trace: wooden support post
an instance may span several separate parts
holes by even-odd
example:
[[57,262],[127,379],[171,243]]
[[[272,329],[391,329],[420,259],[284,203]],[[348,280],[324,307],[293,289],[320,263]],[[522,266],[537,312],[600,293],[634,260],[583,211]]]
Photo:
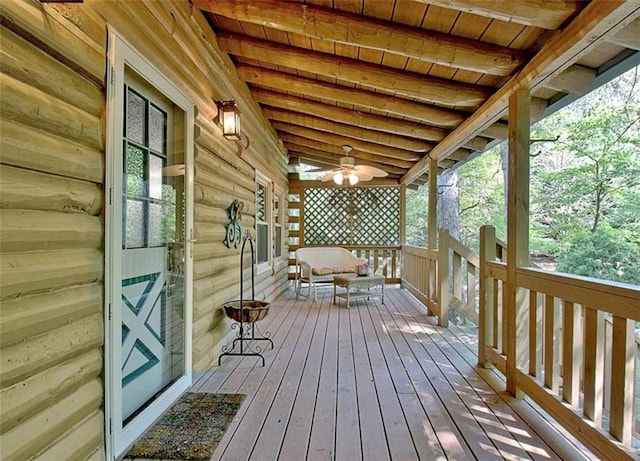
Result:
[[399,235],[400,242],[399,242],[401,246],[406,244],[406,192],[407,188],[406,184],[400,184],[400,198],[399,196],[400,203],[400,237]]
[[635,364],[635,352],[636,348],[634,322],[628,319],[614,315],[613,320],[611,373],[610,425],[610,434],[627,446],[630,446],[633,432],[633,416]]
[[[428,188],[428,205],[427,228],[427,246],[430,251],[437,249],[437,237],[438,233],[437,224],[437,203],[438,199],[437,188],[437,180],[438,168],[436,160],[430,160],[429,165]],[[430,259],[428,261],[429,268],[428,272],[429,276],[429,281],[430,293],[435,293],[439,288],[439,270],[434,260]],[[428,315],[436,315],[430,309]]]
[[480,271],[479,306],[478,351],[478,365],[487,367],[488,363],[486,357],[486,347],[494,344],[494,325],[493,321],[494,301],[494,279],[487,276],[487,267],[486,263],[489,261],[495,261],[496,255],[495,228],[492,226],[482,226],[480,230]]
[[504,340],[507,359],[507,390],[512,396],[517,396],[517,367],[522,360],[521,356],[528,346],[527,329],[521,326],[526,323],[526,316],[523,316],[523,300],[527,298],[524,290],[517,287],[516,280],[518,268],[528,265],[529,259],[529,152],[530,130],[530,106],[531,96],[528,89],[521,89],[512,94],[509,101],[509,145],[507,215],[507,273],[505,287],[506,292],[504,310],[507,336]]
[[449,309],[449,301],[450,297],[449,290],[449,234],[448,230],[443,228],[439,232],[439,252],[438,265],[439,287],[439,294],[438,299],[439,303],[438,324],[443,327],[448,327]]

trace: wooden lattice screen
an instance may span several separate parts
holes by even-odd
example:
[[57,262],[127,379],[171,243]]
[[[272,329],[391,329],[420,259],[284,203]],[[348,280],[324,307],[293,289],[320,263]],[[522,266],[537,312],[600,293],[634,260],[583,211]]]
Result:
[[383,187],[379,188],[306,188],[304,194],[304,245],[338,245],[379,246],[398,245],[400,232],[400,196],[398,187]]

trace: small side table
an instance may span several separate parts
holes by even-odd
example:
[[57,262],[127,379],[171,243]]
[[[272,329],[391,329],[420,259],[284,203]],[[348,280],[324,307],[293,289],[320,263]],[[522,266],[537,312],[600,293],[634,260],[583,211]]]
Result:
[[[342,274],[334,276],[334,284],[333,303],[336,304],[336,297],[346,298],[347,308],[349,308],[350,298],[367,297],[380,297],[382,305],[384,302],[384,293],[385,277],[382,275],[375,275],[359,276],[355,274]],[[337,287],[346,288],[345,292],[337,293]],[[380,287],[380,291],[368,291],[374,287]]]

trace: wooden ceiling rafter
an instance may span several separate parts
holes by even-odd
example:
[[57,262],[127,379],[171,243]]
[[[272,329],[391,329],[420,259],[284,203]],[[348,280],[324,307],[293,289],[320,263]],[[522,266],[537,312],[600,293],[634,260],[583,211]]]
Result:
[[262,61],[295,69],[299,69],[340,79],[374,88],[382,88],[397,95],[447,107],[465,107],[475,109],[492,94],[493,89],[462,83],[381,66],[349,58],[312,51],[305,49],[234,34],[219,33],[218,40],[221,50],[236,56]]
[[526,2],[510,1],[499,2],[495,1],[486,2],[475,0],[416,0],[416,1],[438,6],[506,22],[513,22],[524,25],[553,30],[558,28],[579,9],[581,3],[585,3],[578,0],[552,1],[546,0],[527,0]]
[[269,107],[263,107],[263,113],[272,122],[272,126],[278,131],[285,124],[291,126],[294,131],[297,126],[343,135],[367,141],[421,153],[425,153],[432,149],[434,144],[417,139],[369,129],[358,126],[335,122],[303,113],[295,112]]
[[296,3],[272,3],[267,7],[253,0],[220,0],[202,1],[195,1],[195,7],[229,18],[295,33],[322,40],[370,49],[454,68],[463,69],[483,74],[509,76],[526,62],[526,52],[466,38],[397,24],[331,9]]
[[419,0],[414,2],[359,0],[196,0],[191,3],[205,13],[222,51],[228,53],[240,80],[246,82],[254,104],[262,109],[263,118],[289,152],[315,162],[335,161],[319,155],[342,156],[341,144],[351,144],[360,161],[379,162],[393,175],[403,174],[402,183],[422,182],[428,172],[428,155],[437,159],[439,169],[457,165],[507,139],[506,102],[514,88],[531,88],[531,120],[537,121],[558,108],[566,95],[582,95],[603,81],[601,72],[631,56],[640,49],[640,23],[633,2],[616,0],[529,0],[525,2],[461,0]]
[[393,147],[340,135],[339,134],[320,131],[304,127],[293,125],[289,125],[292,129],[289,131],[279,130],[286,132],[313,139],[337,146],[341,146],[346,144],[351,145],[354,149],[389,158],[389,162],[400,160],[414,162],[422,158],[424,154],[417,153],[409,150]]
[[[300,146],[297,148],[293,145],[287,145],[292,155],[302,159],[314,161],[317,163],[322,163],[321,168],[333,169],[339,167],[339,163],[341,156],[338,154],[332,154],[317,150]],[[383,169],[388,172],[390,176],[398,178],[402,176],[408,170],[395,167],[390,167],[387,165],[381,163],[369,161],[356,157],[354,157],[357,165],[365,165]]]
[[[321,139],[317,139],[304,136],[300,134],[281,132],[280,137],[284,145],[291,144],[307,147],[324,151],[331,154],[337,154],[344,157],[344,149],[340,146],[345,145],[333,141],[337,141],[329,137],[325,137]],[[355,158],[370,161],[405,169],[409,169],[413,166],[414,161],[395,158],[380,155],[362,150],[357,146],[350,145],[354,148],[349,154]]]
[[443,129],[406,120],[397,119],[326,104],[316,102],[297,97],[258,88],[254,88],[252,92],[255,100],[261,104],[303,113],[338,122],[355,125],[357,127],[424,140],[424,147],[416,150],[421,151],[430,150],[433,146],[432,141],[441,141],[450,132]]
[[469,113],[430,105],[416,101],[402,99],[383,93],[376,93],[372,91],[332,84],[295,76],[287,73],[274,71],[254,66],[239,64],[237,68],[239,77],[248,83],[254,84],[262,87],[269,87],[312,97],[321,97],[338,102],[381,111],[400,117],[406,117],[416,121],[442,127],[454,127],[463,122]]

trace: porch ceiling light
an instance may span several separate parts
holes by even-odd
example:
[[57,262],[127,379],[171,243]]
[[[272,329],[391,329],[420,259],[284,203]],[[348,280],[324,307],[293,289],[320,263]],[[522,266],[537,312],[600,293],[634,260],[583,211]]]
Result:
[[218,108],[218,114],[217,121],[222,127],[223,135],[226,139],[238,141],[241,139],[240,132],[240,113],[236,104],[235,100],[229,100],[225,101],[215,101]]
[[349,145],[342,145],[345,155],[346,156],[340,158],[339,167],[328,172],[321,180],[324,182],[332,180],[338,185],[342,185],[346,178],[351,186],[355,185],[361,181],[368,181],[373,179],[373,177],[383,177],[387,176],[387,172],[375,167],[355,164],[355,159],[348,155],[352,149]]

